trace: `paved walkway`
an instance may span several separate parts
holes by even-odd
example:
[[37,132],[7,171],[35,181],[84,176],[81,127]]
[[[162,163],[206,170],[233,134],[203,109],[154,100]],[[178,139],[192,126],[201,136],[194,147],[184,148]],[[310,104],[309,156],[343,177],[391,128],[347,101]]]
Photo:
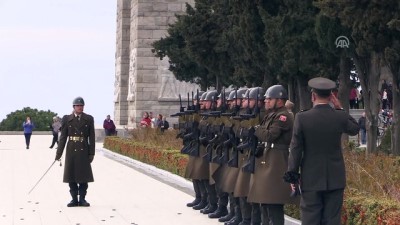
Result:
[[193,209],[186,207],[186,203],[192,201],[193,189],[190,182],[180,177],[116,154],[102,148],[102,143],[97,143],[95,159],[92,164],[95,182],[89,184],[87,199],[92,207],[77,207],[69,208],[65,205],[70,201],[68,184],[62,183],[63,168],[57,161],[42,180],[32,192],[27,194],[54,161],[55,149],[49,149],[52,137],[51,135],[32,135],[30,150],[25,149],[24,135],[0,135],[0,177],[2,181],[0,187],[1,198],[0,205],[0,225],[22,224],[31,225],[93,225],[97,224],[112,225],[156,225],[160,224],[173,225],[187,224],[200,225],[222,225],[217,220],[213,220]]

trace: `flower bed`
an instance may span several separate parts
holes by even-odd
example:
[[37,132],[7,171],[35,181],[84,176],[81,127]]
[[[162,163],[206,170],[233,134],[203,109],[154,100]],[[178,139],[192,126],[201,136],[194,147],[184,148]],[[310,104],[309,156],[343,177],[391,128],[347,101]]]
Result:
[[[361,225],[395,225],[400,224],[400,158],[382,154],[372,155],[366,155],[362,152],[349,151],[345,151],[345,156],[347,176],[347,187],[345,191],[345,195],[342,213],[342,224]],[[150,129],[137,130],[132,139],[124,139],[117,137],[106,137],[104,143],[104,147],[112,151],[171,172],[183,177],[188,159],[187,155],[182,155],[179,150],[182,144],[181,140],[175,139],[176,131],[169,131],[164,134],[160,134]],[[285,209],[286,214],[292,217],[299,219],[299,208],[287,205]]]

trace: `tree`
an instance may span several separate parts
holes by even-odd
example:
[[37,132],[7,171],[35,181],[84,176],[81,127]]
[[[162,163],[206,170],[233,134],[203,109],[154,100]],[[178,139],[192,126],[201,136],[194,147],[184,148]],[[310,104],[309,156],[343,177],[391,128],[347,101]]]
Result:
[[26,107],[21,110],[18,110],[7,115],[5,120],[3,119],[0,124],[0,131],[22,131],[23,129],[22,124],[25,120],[27,116],[30,116],[33,123],[34,123],[36,132],[37,131],[47,131],[49,130],[49,126],[52,122],[52,118],[57,115],[56,113],[49,111],[51,110],[45,111],[41,110],[33,109],[29,107]]
[[367,142],[367,152],[371,153],[376,152],[377,148],[376,144],[377,142],[378,116],[380,108],[379,86],[381,68],[385,65],[384,51],[387,47],[391,46],[394,40],[393,32],[389,31],[388,23],[393,19],[395,14],[398,16],[399,5],[397,0],[389,0],[385,1],[373,0],[359,1],[346,0],[342,1],[326,0],[315,0],[316,4],[321,10],[323,14],[333,18],[339,18],[341,24],[351,30],[351,39],[355,46],[354,51],[350,52],[357,70],[363,92],[363,97],[368,121],[367,126],[368,139]]
[[268,49],[268,55],[270,66],[281,82],[293,83],[298,98],[295,103],[300,106],[300,109],[306,109],[311,108],[310,93],[307,87],[307,81],[311,78],[317,76],[327,76],[321,73],[321,67],[325,66],[322,59],[326,58],[321,51],[316,38],[315,29],[315,18],[319,11],[313,4],[311,0],[304,1],[286,0],[279,3],[264,3],[260,5],[260,12],[263,21],[266,27],[265,32],[265,39]]

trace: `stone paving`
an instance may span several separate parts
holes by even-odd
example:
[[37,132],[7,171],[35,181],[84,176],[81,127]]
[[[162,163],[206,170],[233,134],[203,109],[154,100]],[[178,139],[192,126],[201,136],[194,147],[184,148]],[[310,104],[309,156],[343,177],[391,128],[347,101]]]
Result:
[[211,220],[190,208],[186,208],[185,204],[194,199],[190,195],[107,157],[102,154],[102,143],[97,143],[97,153],[92,165],[95,181],[89,184],[87,199],[91,204],[91,208],[77,207],[69,208],[65,205],[70,201],[68,185],[62,182],[63,167],[57,162],[32,192],[27,194],[54,161],[55,149],[48,149],[53,136],[47,135],[32,135],[30,150],[25,149],[24,139],[23,135],[6,135],[0,136],[0,177],[2,181],[0,188],[1,197],[0,206],[0,225],[18,224],[35,225],[92,225],[97,224],[118,225],[131,224],[135,225],[178,224],[196,224],[203,225],[222,224],[215,220]]
[[[222,225],[216,219],[212,220],[192,209],[185,206],[187,202],[193,201],[193,189],[190,182],[180,177],[156,168],[113,153],[102,148],[102,143],[97,143],[95,159],[92,164],[95,182],[89,184],[87,199],[92,207],[75,207],[69,208],[65,205],[70,201],[68,184],[62,183],[63,167],[57,161],[32,192],[28,193],[54,161],[55,149],[49,149],[52,137],[51,135],[37,135],[33,134],[30,149],[25,149],[24,135],[0,135],[0,178],[3,182],[0,186],[1,199],[0,204],[0,225],[92,225],[98,224],[117,225],[156,225],[160,224],[173,225],[187,224],[206,225]],[[288,221],[286,224],[295,224]]]

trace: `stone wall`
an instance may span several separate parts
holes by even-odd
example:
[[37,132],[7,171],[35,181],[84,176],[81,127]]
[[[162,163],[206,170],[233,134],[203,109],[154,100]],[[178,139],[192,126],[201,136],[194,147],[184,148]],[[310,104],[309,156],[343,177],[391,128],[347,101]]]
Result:
[[[117,41],[116,66],[115,99],[115,109],[114,120],[116,124],[134,127],[140,120],[144,111],[152,112],[155,116],[160,113],[167,116],[178,111],[179,107],[179,94],[183,95],[183,101],[187,93],[196,90],[199,86],[177,81],[173,75],[168,69],[169,65],[167,57],[162,61],[155,57],[152,51],[152,43],[160,38],[165,37],[167,33],[168,25],[175,22],[175,15],[183,13],[186,9],[185,5],[188,0],[118,0],[117,13]],[[168,118],[169,122],[174,122],[174,118]]]

